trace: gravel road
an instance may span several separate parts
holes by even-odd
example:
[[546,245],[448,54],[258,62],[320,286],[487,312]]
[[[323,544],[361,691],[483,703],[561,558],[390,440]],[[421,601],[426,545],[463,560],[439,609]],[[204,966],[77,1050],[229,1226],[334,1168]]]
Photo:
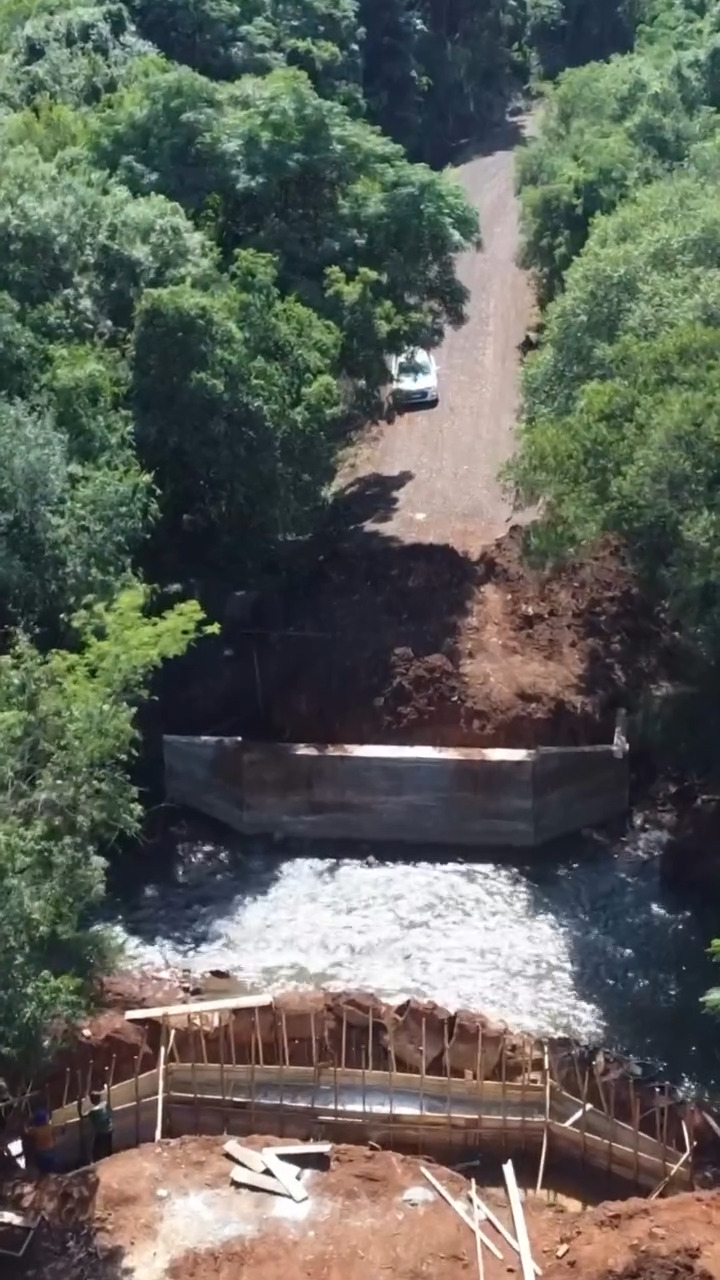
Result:
[[382,518],[382,530],[406,541],[446,542],[471,552],[504,532],[511,513],[497,480],[497,471],[512,452],[518,393],[519,348],[528,327],[532,299],[528,278],[514,263],[518,246],[517,205],[513,191],[514,169],[512,129],[508,128],[496,148],[459,166],[455,173],[479,211],[483,241],[483,251],[466,253],[458,260],[458,274],[470,292],[467,323],[458,331],[449,331],[437,355],[441,399],[437,409],[412,411],[383,426],[366,470],[388,477],[412,474],[397,494],[397,505],[389,517]]

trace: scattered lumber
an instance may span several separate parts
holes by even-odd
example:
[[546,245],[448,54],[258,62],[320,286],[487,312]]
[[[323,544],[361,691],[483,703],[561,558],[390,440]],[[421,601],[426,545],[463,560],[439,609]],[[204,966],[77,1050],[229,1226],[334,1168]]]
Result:
[[471,1230],[478,1233],[480,1240],[499,1261],[503,1260],[502,1255],[495,1245],[480,1229],[465,1208],[457,1202],[447,1189],[439,1182],[429,1170],[421,1166],[421,1172],[428,1182]]
[[[473,1184],[470,1193],[470,1198],[484,1217],[498,1232],[510,1247],[519,1255],[520,1249],[518,1242],[512,1234],[495,1214],[478,1195]],[[536,1277],[542,1277],[542,1272],[536,1263],[532,1263]]]
[[308,1199],[308,1193],[300,1179],[302,1170],[299,1165],[285,1158],[286,1154],[297,1158],[322,1157],[325,1161],[332,1151],[331,1143],[290,1144],[265,1148],[261,1151],[254,1150],[231,1138],[223,1145],[223,1151],[235,1165],[230,1174],[231,1183],[238,1186],[285,1196],[299,1203]]
[[262,1157],[269,1172],[285,1190],[288,1195],[298,1204],[308,1199],[308,1193],[293,1170],[285,1164],[283,1160],[275,1154],[273,1148],[265,1148],[262,1153]]
[[230,1180],[232,1184],[250,1189],[289,1197],[289,1193],[285,1188],[275,1177],[268,1174],[259,1174],[241,1166],[231,1169]]
[[273,1146],[270,1150],[285,1161],[288,1157],[293,1161],[300,1160],[311,1160],[329,1157],[332,1150],[332,1144],[328,1142],[319,1142],[315,1143],[301,1143]]
[[230,1140],[224,1144],[223,1151],[229,1158],[255,1173],[261,1175],[266,1173],[266,1166],[260,1153],[244,1146],[235,1140]]
[[512,1161],[508,1160],[503,1169],[507,1192],[511,1207],[523,1276],[523,1280],[534,1280],[534,1263],[532,1258],[526,1222],[517,1184],[514,1168]]

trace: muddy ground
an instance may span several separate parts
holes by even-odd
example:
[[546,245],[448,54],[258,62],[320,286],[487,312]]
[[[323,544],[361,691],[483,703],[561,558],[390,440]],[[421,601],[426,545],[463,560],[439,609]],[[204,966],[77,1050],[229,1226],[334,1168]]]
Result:
[[[402,1199],[411,1188],[426,1187],[417,1158],[363,1148],[335,1147],[329,1171],[303,1175],[311,1198],[302,1204],[232,1188],[220,1138],[184,1138],[121,1153],[92,1169],[31,1184],[2,1187],[5,1203],[45,1215],[23,1269],[9,1265],[4,1275],[42,1280],[234,1280],[243,1274],[262,1280],[376,1280],[385,1274],[396,1280],[464,1280],[477,1275],[474,1236],[439,1197],[415,1206]],[[720,1194],[686,1194],[651,1203],[640,1200],[589,1205],[569,1197],[561,1187],[527,1197],[525,1207],[533,1255],[548,1280],[720,1280]],[[512,1221],[496,1170],[475,1169],[482,1196],[509,1229]],[[484,1249],[485,1276],[491,1280],[522,1274],[516,1257],[489,1226],[485,1228],[503,1255],[501,1263]],[[460,1199],[469,1186],[465,1175],[434,1167],[435,1175]],[[518,1165],[519,1181],[531,1185],[536,1171]],[[258,1137],[247,1141],[257,1148],[278,1141]]]

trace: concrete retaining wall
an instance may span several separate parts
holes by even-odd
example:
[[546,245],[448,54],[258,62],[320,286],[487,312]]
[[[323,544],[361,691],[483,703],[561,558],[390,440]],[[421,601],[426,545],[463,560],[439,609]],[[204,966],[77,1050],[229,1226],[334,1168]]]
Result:
[[533,751],[492,749],[446,749],[416,746],[323,746],[245,742],[238,738],[164,737],[167,800],[197,809],[244,833],[268,833],[323,839],[364,839],[480,847],[533,847],[548,840],[620,815],[628,805],[628,766],[626,754],[612,747],[546,748]]

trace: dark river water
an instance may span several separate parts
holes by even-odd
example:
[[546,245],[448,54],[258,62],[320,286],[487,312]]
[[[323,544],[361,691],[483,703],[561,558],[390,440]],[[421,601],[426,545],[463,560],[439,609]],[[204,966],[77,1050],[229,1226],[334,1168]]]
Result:
[[637,835],[613,848],[579,843],[565,863],[536,862],[527,865],[408,855],[391,858],[364,848],[361,856],[331,856],[339,851],[325,844],[321,856],[289,856],[271,842],[242,845],[199,826],[187,827],[178,839],[175,863],[156,880],[144,869],[124,885],[117,901],[117,921],[133,961],[147,967],[224,968],[241,976],[252,989],[273,992],[302,986],[361,987],[392,999],[409,995],[432,998],[452,1010],[461,1007],[480,1009],[530,1031],[573,1035],[666,1062],[671,1079],[720,1090],[720,1022],[703,1013],[699,997],[720,975],[705,953],[711,937],[720,935],[720,905],[681,905],[660,888],[657,863],[660,835]]

